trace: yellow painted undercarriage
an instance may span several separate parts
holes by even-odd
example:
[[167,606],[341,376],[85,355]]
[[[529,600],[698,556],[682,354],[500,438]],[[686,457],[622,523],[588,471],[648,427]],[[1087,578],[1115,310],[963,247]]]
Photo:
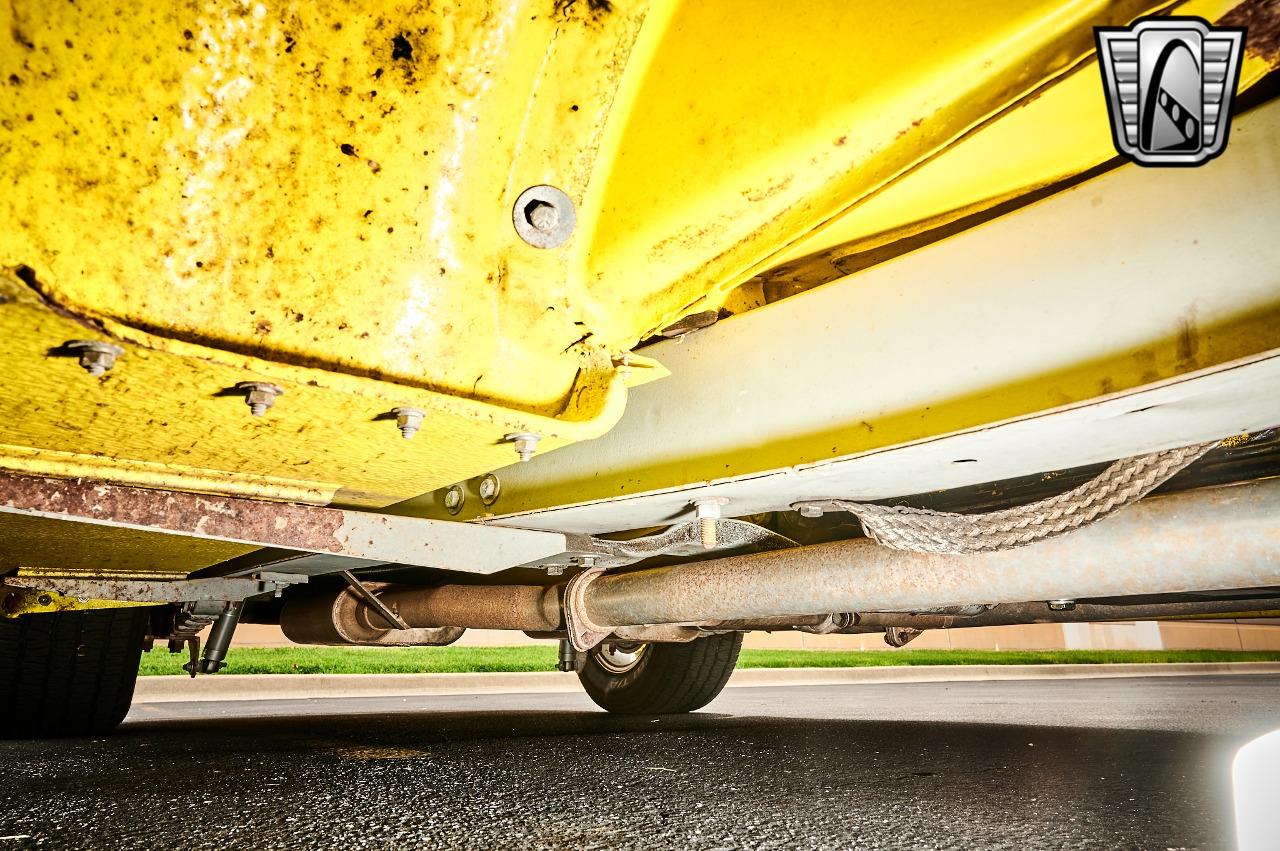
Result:
[[[1169,11],[1218,21],[1242,16],[1277,27],[1275,4],[1227,0],[1084,2],[747,3],[512,0],[462,4],[205,2],[17,0],[0,10],[0,470],[319,504],[382,507],[515,462],[513,433],[537,434],[539,453],[605,433],[623,413],[627,386],[661,378],[662,366],[630,352],[639,342],[691,312],[751,309],[771,293],[826,284],[909,249],[919,235],[1109,163],[1115,157],[1094,54],[1093,28]],[[568,194],[577,221],[563,245],[535,248],[513,226],[524,190],[548,184]],[[170,567],[160,546],[124,542],[120,567],[180,572],[237,554],[243,548],[209,544]],[[88,374],[66,343],[84,339],[115,343],[124,353],[103,375]],[[284,390],[263,417],[253,417],[237,384],[266,381]],[[1250,49],[1242,62],[1241,93],[1280,64],[1280,55]],[[394,409],[419,408],[424,421],[412,441],[400,438]],[[44,564],[77,566],[69,545],[45,547]],[[10,517],[5,539],[41,538]]]

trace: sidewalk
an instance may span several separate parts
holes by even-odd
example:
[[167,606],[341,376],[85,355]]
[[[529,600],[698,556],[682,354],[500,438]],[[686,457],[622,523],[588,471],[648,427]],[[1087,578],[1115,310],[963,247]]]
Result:
[[[187,701],[228,701],[476,694],[577,692],[581,689],[576,675],[557,672],[526,673],[364,674],[205,675],[194,679],[183,676],[152,676],[139,678],[133,698],[134,704]],[[1280,674],[1280,662],[1242,662],[1236,663],[1076,664],[1029,665],[966,665],[841,668],[760,668],[735,670],[728,687],[809,686],[886,682],[907,683],[1002,680],[1081,679],[1139,677]]]

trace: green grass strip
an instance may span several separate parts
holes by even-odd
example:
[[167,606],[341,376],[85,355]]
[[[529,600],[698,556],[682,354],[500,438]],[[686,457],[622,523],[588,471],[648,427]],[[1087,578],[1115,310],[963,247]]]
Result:
[[[557,658],[555,646],[407,648],[310,647],[232,648],[226,674],[336,674],[522,672],[553,670]],[[1280,661],[1280,651],[1243,652],[1204,650],[1146,651],[1104,651],[1082,650],[1040,651],[936,650],[904,650],[891,651],[743,650],[738,668],[858,667],[920,665],[1011,665],[1034,664],[1192,663],[1255,661]],[[181,668],[186,654],[170,654],[160,647],[142,656],[141,676],[183,674]]]

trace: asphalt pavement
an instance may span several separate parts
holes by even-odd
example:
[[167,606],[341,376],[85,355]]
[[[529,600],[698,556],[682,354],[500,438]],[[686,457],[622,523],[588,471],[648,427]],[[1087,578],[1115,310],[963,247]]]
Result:
[[1280,725],[1280,675],[1137,679],[865,684],[836,686],[729,688],[711,707],[689,716],[621,718],[605,715],[577,694],[513,694],[137,704],[118,735],[60,742],[0,742],[0,851],[23,848],[218,849],[488,849],[1095,848],[1214,849],[1234,846],[1229,764],[1237,746]]

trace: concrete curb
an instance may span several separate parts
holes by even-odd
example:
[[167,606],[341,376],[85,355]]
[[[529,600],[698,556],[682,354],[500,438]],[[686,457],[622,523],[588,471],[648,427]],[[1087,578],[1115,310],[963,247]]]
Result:
[[[134,704],[191,701],[229,701],[477,694],[578,692],[580,688],[576,675],[554,672],[528,673],[285,675],[220,675],[191,678],[180,676],[151,676],[139,678],[133,700]],[[883,683],[913,683],[1009,680],[1079,679],[1259,674],[1280,674],[1280,663],[1262,662],[1188,663],[907,666],[840,668],[739,669],[730,679],[728,687],[811,686]]]

